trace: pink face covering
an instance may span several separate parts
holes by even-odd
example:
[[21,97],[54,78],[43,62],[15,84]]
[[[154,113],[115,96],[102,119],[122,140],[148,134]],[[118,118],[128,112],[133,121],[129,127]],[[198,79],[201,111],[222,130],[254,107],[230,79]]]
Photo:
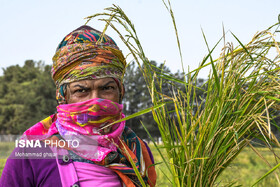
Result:
[[110,100],[96,98],[82,102],[70,104],[65,104],[57,106],[57,120],[55,121],[55,125],[59,134],[68,142],[70,142],[70,149],[80,156],[89,160],[94,161],[102,161],[109,153],[113,151],[117,151],[118,140],[122,133],[124,129],[125,125],[124,121],[103,129],[101,128],[111,123],[124,117],[124,114],[122,114],[122,110],[123,106],[117,103]]
[[[51,135],[60,134],[64,140],[76,140],[79,142],[79,146],[74,146],[77,144],[69,144],[73,146],[60,147],[60,146],[51,147],[52,150],[57,151],[58,156],[68,154],[69,148],[82,157],[95,162],[96,164],[103,165],[115,171],[126,185],[129,186],[135,178],[135,173],[133,168],[129,165],[115,160],[110,153],[117,150],[118,144],[120,148],[120,156],[124,152],[124,157],[128,158],[123,150],[128,150],[128,153],[136,164],[136,167],[141,168],[141,173],[147,170],[152,181],[155,185],[156,175],[153,167],[147,167],[153,164],[150,152],[145,143],[141,141],[132,130],[127,127],[125,129],[125,121],[113,125],[107,130],[101,130],[102,127],[120,118],[124,118],[122,111],[122,105],[109,100],[99,99],[94,99],[79,103],[58,105],[57,109],[58,113],[50,116],[34,125],[24,132],[23,137],[24,139],[47,140],[54,140],[60,137]],[[122,143],[119,143],[120,136],[122,139]],[[142,178],[146,181],[146,177]]]

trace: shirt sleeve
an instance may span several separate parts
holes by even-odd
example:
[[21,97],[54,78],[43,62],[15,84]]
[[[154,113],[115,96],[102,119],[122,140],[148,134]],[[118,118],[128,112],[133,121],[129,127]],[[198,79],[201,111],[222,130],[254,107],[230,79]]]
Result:
[[[24,157],[20,158],[16,157],[16,154],[26,153],[27,152],[32,152],[28,149],[24,148],[15,148],[10,156],[7,160],[0,179],[0,187],[35,187],[39,186],[49,187],[54,186],[58,187],[62,186],[60,177],[55,157],[53,158],[48,157],[44,158],[36,158],[38,159]],[[39,153],[52,153],[49,147],[44,148],[40,148],[36,151]]]

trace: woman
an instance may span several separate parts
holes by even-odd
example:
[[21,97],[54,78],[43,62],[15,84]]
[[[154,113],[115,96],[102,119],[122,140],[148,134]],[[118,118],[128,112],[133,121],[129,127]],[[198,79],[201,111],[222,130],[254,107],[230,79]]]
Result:
[[121,101],[124,95],[123,77],[126,65],[124,57],[114,41],[108,36],[88,26],[81,26],[66,36],[59,45],[53,58],[52,76],[57,88],[56,96],[58,102],[57,113],[34,125],[25,132],[21,140],[27,142],[34,140],[35,144],[28,146],[20,141],[20,146],[15,149],[7,161],[0,182],[0,186],[125,186],[141,186],[131,163],[138,168],[144,182],[149,185],[154,186],[156,181],[156,176],[151,151],[145,143],[135,135],[133,131],[125,126],[125,122],[115,122],[123,117]]

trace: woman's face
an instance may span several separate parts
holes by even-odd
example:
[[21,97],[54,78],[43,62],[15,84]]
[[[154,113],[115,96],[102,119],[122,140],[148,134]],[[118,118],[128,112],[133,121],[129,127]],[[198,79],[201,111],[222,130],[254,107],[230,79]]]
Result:
[[66,91],[66,99],[68,104],[80,102],[85,101],[90,99],[99,98],[106,99],[119,103],[120,94],[119,92],[119,88],[116,82],[113,78],[101,78],[103,79],[84,80],[73,82],[68,85]]

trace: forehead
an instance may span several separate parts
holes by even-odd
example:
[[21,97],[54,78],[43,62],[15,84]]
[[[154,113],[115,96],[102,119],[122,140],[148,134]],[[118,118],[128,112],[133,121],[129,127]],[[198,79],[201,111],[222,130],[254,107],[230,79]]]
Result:
[[69,84],[70,87],[72,87],[76,85],[90,86],[93,85],[93,86],[105,84],[109,83],[113,83],[116,84],[116,81],[112,78],[101,78],[99,79],[89,79],[77,81],[70,83]]

